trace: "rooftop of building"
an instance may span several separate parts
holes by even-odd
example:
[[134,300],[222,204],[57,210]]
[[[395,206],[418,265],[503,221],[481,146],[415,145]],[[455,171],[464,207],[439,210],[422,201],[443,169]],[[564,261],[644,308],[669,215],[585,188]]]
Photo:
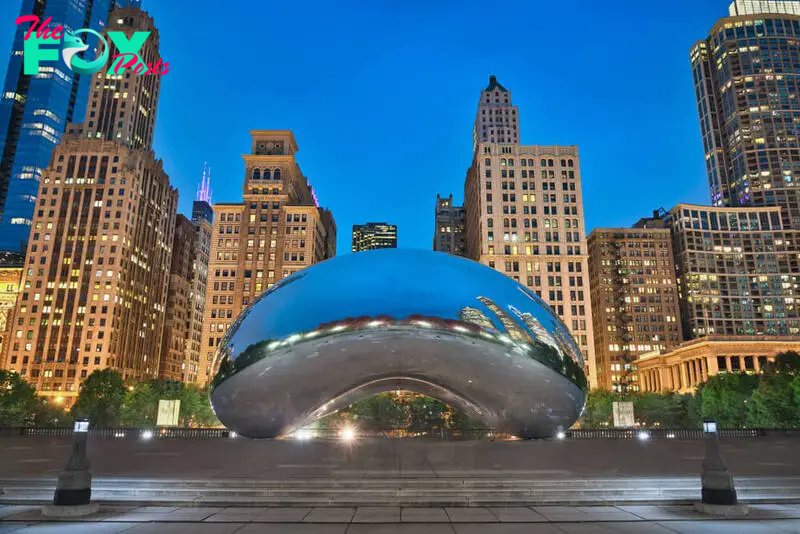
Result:
[[484,91],[489,92],[496,90],[496,89],[506,93],[510,92],[506,88],[498,82],[495,75],[490,75],[489,81],[488,85]]
[[800,1],[796,0],[734,0],[729,6],[728,12],[730,17],[751,15],[774,14],[783,14],[796,15],[800,16]]
[[679,210],[684,209],[712,212],[743,212],[779,212],[782,208],[779,206],[718,206],[702,205],[683,203],[679,203],[669,210],[670,216]]
[[678,351],[682,351],[694,348],[706,344],[728,344],[732,345],[746,343],[750,344],[755,343],[762,343],[766,345],[770,344],[781,343],[797,344],[800,351],[800,336],[773,336],[757,335],[749,336],[709,335],[682,342],[680,345],[675,346],[668,350],[644,353],[639,356],[640,360],[654,358]]

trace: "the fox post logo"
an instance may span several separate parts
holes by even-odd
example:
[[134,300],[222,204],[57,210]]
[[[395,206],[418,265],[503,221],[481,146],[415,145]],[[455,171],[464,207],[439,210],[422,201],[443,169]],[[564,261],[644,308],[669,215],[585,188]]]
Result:
[[[38,75],[40,63],[44,61],[58,61],[60,56],[68,68],[78,74],[93,74],[105,66],[109,57],[109,45],[100,33],[90,29],[82,29],[72,32],[65,30],[61,25],[51,29],[47,27],[52,18],[48,18],[37,28],[39,17],[35,15],[27,15],[16,18],[17,25],[27,22],[32,22],[30,29],[25,33],[23,54],[24,75]],[[161,59],[154,63],[144,63],[137,54],[151,33],[147,31],[136,31],[129,40],[122,31],[108,31],[107,35],[120,53],[111,56],[114,61],[112,67],[114,74],[120,74],[127,68],[131,68],[135,74],[152,74],[163,75],[169,71],[169,63],[162,63]],[[103,51],[96,59],[89,61],[81,58],[76,55],[88,49],[88,45],[77,35],[90,34],[96,36],[103,44]],[[43,48],[42,45],[54,45],[60,43],[60,50],[52,47]]]

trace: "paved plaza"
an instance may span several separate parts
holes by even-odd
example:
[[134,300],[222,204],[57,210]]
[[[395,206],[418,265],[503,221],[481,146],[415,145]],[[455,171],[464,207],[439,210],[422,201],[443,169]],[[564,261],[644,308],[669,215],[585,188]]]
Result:
[[754,505],[747,519],[719,519],[699,514],[690,506],[632,506],[576,507],[546,506],[542,507],[412,508],[387,507],[369,508],[247,508],[104,507],[98,514],[83,522],[69,522],[50,520],[42,517],[38,507],[25,506],[0,508],[0,533],[43,534],[50,532],[60,534],[108,534],[122,532],[133,534],[318,534],[384,534],[397,533],[420,534],[591,534],[595,533],[668,534],[672,533],[775,534],[800,533],[800,505]]
[[[487,440],[462,442],[403,439],[366,439],[347,444],[337,441],[255,440],[240,438],[186,440],[176,439],[131,440],[91,439],[88,445],[88,456],[94,477],[190,478],[194,479],[241,478],[260,480],[378,477],[500,476],[504,478],[647,477],[687,475],[699,476],[704,453],[704,441],[613,439],[491,442]],[[735,476],[800,476],[800,462],[797,455],[800,438],[746,438],[721,440],[722,456]],[[71,438],[9,437],[0,439],[0,477],[56,477],[70,455]]]

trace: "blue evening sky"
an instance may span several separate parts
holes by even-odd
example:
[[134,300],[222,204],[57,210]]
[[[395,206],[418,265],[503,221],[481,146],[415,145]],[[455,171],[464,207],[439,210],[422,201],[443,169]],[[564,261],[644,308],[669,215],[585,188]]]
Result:
[[[549,1],[511,0],[499,4],[469,0],[385,0],[295,1],[143,0],[143,6],[154,17],[161,36],[161,56],[173,69],[162,80],[154,147],[180,194],[180,212],[189,213],[205,159],[210,163],[215,202],[239,202],[244,175],[242,155],[250,150],[250,129],[292,129],[299,144],[298,163],[317,191],[321,204],[332,209],[339,229],[338,253],[349,252],[352,224],[383,220],[398,225],[400,247],[431,249],[436,194],[452,194],[461,203],[465,173],[471,161],[471,133],[479,95],[492,73],[509,90],[520,111],[522,144],[579,145],[587,228],[629,225],[662,205],[667,209],[679,202],[709,203],[688,51],[727,10],[728,0],[676,0],[669,2],[569,0]],[[0,1],[0,51],[10,51],[20,0]]]

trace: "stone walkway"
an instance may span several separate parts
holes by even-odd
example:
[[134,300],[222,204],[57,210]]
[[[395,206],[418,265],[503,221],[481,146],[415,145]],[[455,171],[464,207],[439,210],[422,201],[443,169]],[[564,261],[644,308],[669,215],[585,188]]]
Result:
[[98,514],[80,522],[66,522],[44,518],[36,506],[0,506],[0,533],[43,534],[47,533],[104,534],[123,532],[127,534],[318,534],[382,534],[397,533],[420,534],[560,534],[629,533],[634,534],[669,533],[774,534],[800,533],[800,504],[753,505],[747,519],[719,519],[699,514],[690,506],[621,506],[565,507],[560,506],[469,508],[402,508],[396,507],[366,508],[256,508],[102,507]]

